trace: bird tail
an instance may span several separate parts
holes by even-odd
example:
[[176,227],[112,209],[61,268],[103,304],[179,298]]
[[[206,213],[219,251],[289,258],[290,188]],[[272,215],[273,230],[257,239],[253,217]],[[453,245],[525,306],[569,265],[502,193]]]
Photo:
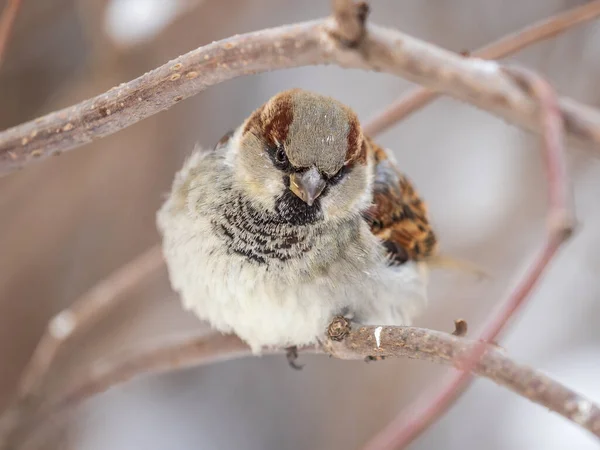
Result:
[[479,280],[492,278],[487,272],[474,263],[449,256],[441,254],[437,254],[426,257],[424,261],[430,269],[445,269],[456,270],[476,276]]

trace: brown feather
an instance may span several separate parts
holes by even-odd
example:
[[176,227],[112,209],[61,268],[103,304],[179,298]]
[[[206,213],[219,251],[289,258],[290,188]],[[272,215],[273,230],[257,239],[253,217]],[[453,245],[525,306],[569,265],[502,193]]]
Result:
[[345,163],[348,165],[352,165],[356,163],[361,164],[365,164],[368,152],[366,143],[357,117],[348,107],[347,109],[349,128],[347,139],[347,146],[346,159]]
[[425,260],[435,255],[437,251],[437,240],[429,222],[426,205],[420,198],[410,182],[398,169],[388,157],[385,151],[366,136],[365,138],[369,151],[373,153],[375,164],[375,177],[373,191],[373,205],[364,215],[374,234],[381,239],[383,244],[387,250],[392,263],[401,264],[409,260]]
[[251,116],[247,119],[244,129],[244,133],[251,132],[265,140],[268,145],[275,146],[278,142],[282,143],[286,141],[289,129],[293,119],[293,101],[292,97],[294,90],[285,91],[275,96],[262,106],[253,112]]

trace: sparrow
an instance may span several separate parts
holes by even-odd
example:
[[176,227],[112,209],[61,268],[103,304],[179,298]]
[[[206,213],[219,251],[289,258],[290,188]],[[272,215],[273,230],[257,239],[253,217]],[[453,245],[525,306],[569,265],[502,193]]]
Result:
[[180,294],[184,307],[222,332],[237,334],[257,355],[267,348],[286,348],[292,366],[297,347],[317,344],[333,317],[341,315],[359,325],[408,325],[427,303],[428,258],[435,257],[438,245],[425,205],[406,176],[400,172],[391,154],[363,133],[356,114],[348,107],[333,98],[300,89],[292,89],[278,94],[252,113],[237,129],[226,134],[211,151],[195,150],[175,177],[170,194],[157,214],[157,226],[162,236],[163,250],[172,287]]

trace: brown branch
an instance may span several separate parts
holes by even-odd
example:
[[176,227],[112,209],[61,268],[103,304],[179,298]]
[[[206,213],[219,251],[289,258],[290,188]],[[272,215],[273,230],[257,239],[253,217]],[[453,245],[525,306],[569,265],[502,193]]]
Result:
[[[547,237],[536,259],[517,286],[496,312],[491,315],[489,320],[478,337],[480,343],[467,358],[463,364],[464,371],[454,375],[444,384],[439,394],[432,399],[418,400],[415,406],[409,407],[369,442],[365,448],[371,450],[404,448],[415,439],[446,411],[466,388],[472,379],[470,371],[484,352],[486,343],[494,342],[518,309],[527,299],[558,250],[571,234],[574,224],[574,216],[569,199],[569,188],[563,144],[563,125],[555,94],[549,84],[539,77],[528,71],[521,69],[510,68],[505,70],[512,75],[523,88],[539,99],[540,123],[543,131],[542,148],[545,164],[549,204],[547,216],[548,220]],[[425,408],[420,407],[425,403]]]
[[9,441],[12,433],[44,400],[44,390],[53,364],[62,349],[77,336],[89,330],[119,304],[128,298],[127,294],[157,272],[164,264],[160,247],[155,246],[140,255],[97,284],[77,300],[72,305],[55,316],[50,322],[24,371],[18,386],[15,399],[3,414],[0,424],[0,442]]
[[369,9],[367,4],[363,2],[356,3],[352,0],[332,0],[333,14],[336,26],[332,30],[332,34],[347,46],[352,47],[357,47],[363,38],[365,33],[365,24]]
[[[394,31],[371,27],[368,34],[356,33],[343,17],[344,9],[339,9],[334,19],[302,24],[254,33],[222,41],[189,53],[154,71],[103,95],[0,134],[0,170],[10,171],[36,158],[77,146],[94,138],[110,134],[138,121],[214,84],[243,74],[307,64],[335,63],[343,66],[385,71],[404,76],[496,113],[512,121],[534,130],[549,130],[546,122],[541,126],[535,121],[540,84],[519,73],[502,71],[496,64],[462,58]],[[568,130],[577,141],[600,144],[600,115],[596,111],[582,107],[569,100],[563,100],[553,113],[558,118],[562,112]],[[571,403],[555,403],[568,390],[555,390],[556,396],[550,398],[558,411],[568,411],[572,407],[573,420],[583,423],[585,427],[598,435],[598,409],[586,400],[573,397]],[[467,350],[454,354],[462,357],[452,362],[465,370],[477,369],[485,360],[490,348],[472,344]],[[568,230],[570,218],[558,206],[565,201],[564,190],[551,188],[551,199],[558,225],[556,230]],[[34,358],[31,373],[46,373],[57,350],[50,340],[49,352],[39,351],[51,355],[49,364],[42,357]],[[563,170],[555,153],[547,162],[551,179],[559,186]],[[139,366],[133,361],[123,373],[133,375],[156,360],[151,359]],[[556,246],[539,265],[540,272],[530,280],[535,281],[561,241],[555,241]],[[20,392],[36,392],[41,382],[24,382],[24,386],[35,386]],[[378,351],[382,328],[371,330],[378,342]],[[64,317],[60,317],[55,330],[64,330]],[[77,393],[96,392],[84,389],[65,398],[79,399]],[[507,385],[520,388],[518,380],[505,381]],[[3,424],[14,419],[10,411],[3,419]],[[355,11],[360,29],[365,20]],[[28,415],[23,413],[17,420],[21,424]],[[524,285],[523,297],[532,286]],[[379,353],[360,356],[383,356]],[[448,390],[449,395],[455,395],[456,391]],[[187,361],[185,351],[181,361]],[[425,341],[417,349],[424,349]],[[545,383],[538,378],[535,383]]]
[[[248,348],[238,337],[215,333],[205,336],[174,340],[141,350],[132,351],[121,356],[96,363],[56,398],[45,404],[20,432],[20,440],[37,435],[42,427],[50,420],[55,421],[89,398],[140,375],[160,373],[242,357],[251,355]],[[324,346],[327,352],[340,359],[362,360],[368,357],[402,357],[422,360],[464,368],[464,359],[477,347],[477,342],[436,331],[411,327],[380,327],[370,326],[348,331],[340,342],[327,340]],[[595,404],[548,377],[528,367],[515,363],[494,346],[486,346],[483,356],[473,369],[474,373],[487,378],[553,411],[578,424],[600,438],[600,410]]]
[[[596,0],[561,13],[503,37],[471,53],[470,56],[486,59],[500,59],[515,53],[529,46],[554,37],[576,26],[594,19],[600,16],[600,0]],[[437,99],[442,95],[427,88],[418,87],[401,97],[364,125],[365,133],[371,136],[375,136],[385,131],[398,122]]]
[[468,328],[468,324],[467,323],[464,319],[457,319],[454,322],[455,326],[455,330],[452,333],[454,336],[463,337],[467,335]]
[[[469,340],[434,331],[411,327],[363,327],[351,332],[340,344],[332,343],[331,353],[338,358],[347,359],[355,359],[369,355],[382,357],[397,356],[426,360],[432,362],[452,365],[460,370],[471,369],[473,373],[488,378],[500,385],[509,388],[519,395],[560,414],[564,417],[577,423],[600,439],[600,408],[544,375],[528,367],[522,366],[512,361],[493,345],[482,344],[477,340]],[[483,348],[483,353],[474,366],[469,366],[468,358]]]
[[0,17],[0,66],[2,65],[6,50],[17,14],[21,4],[21,0],[8,0]]
[[[335,19],[324,19],[236,36],[194,50],[128,83],[123,84],[96,97],[0,133],[0,173],[8,173],[37,160],[80,146],[94,139],[109,135],[163,110],[215,84],[243,75],[306,65],[337,64],[343,67],[381,71],[401,76],[501,116],[509,121],[539,133],[534,99],[520,88],[496,63],[461,56],[393,30],[371,25],[358,45],[353,49],[335,37],[338,31]],[[600,148],[600,112],[567,99],[561,99],[560,106],[568,133],[573,140],[589,147]]]

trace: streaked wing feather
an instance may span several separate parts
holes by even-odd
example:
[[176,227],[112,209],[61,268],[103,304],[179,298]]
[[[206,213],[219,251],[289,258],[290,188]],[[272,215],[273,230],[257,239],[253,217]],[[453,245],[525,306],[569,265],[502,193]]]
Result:
[[371,228],[372,233],[380,238],[389,255],[391,264],[401,264],[409,260],[423,260],[434,255],[437,250],[437,240],[429,222],[426,205],[420,198],[410,182],[399,170],[383,149],[367,138],[368,143],[375,159],[375,176],[373,192],[373,206],[364,215]]

